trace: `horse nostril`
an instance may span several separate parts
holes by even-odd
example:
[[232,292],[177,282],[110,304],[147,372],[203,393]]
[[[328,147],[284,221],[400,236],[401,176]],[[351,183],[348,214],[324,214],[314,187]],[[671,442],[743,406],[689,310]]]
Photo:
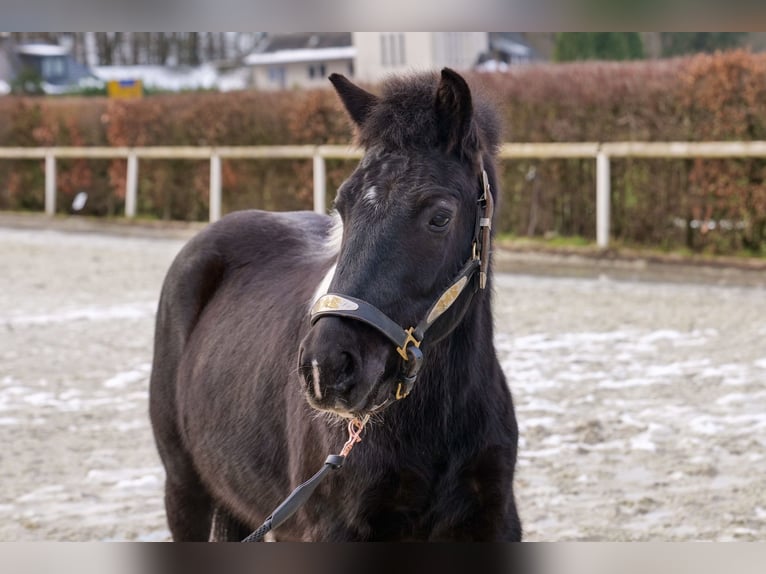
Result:
[[298,374],[304,390],[313,399],[318,402],[331,402],[339,398],[346,398],[359,381],[359,375],[362,364],[360,356],[356,354],[355,350],[345,345],[339,348],[339,344],[331,342],[328,338],[323,337],[313,341],[307,346],[301,345],[298,354]]
[[343,379],[349,379],[353,377],[355,369],[355,362],[353,358],[350,354],[346,352],[342,352],[339,372]]
[[[358,366],[358,362],[353,354],[345,351],[336,351],[335,353],[328,356],[321,362],[322,384],[322,389],[329,390],[338,395],[342,395],[348,393],[357,383],[356,378]],[[318,377],[318,370],[313,376]]]

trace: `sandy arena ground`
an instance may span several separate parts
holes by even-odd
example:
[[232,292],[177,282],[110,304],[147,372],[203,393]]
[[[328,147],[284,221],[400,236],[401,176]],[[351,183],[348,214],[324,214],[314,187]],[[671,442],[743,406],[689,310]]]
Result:
[[[527,540],[763,540],[766,533],[766,296],[765,288],[586,278],[549,278],[515,274],[496,275],[497,348],[515,398],[522,435],[516,489]],[[151,357],[154,310],[164,273],[183,242],[177,239],[0,228],[0,472],[0,540],[167,540],[162,499],[163,471],[156,455],[147,417],[147,389]]]

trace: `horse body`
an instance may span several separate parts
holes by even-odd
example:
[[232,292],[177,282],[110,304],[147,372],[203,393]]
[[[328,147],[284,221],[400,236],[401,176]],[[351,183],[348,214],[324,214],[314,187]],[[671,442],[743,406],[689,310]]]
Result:
[[[166,278],[159,306],[150,394],[150,412],[159,452],[167,472],[166,505],[170,529],[175,540],[240,539],[261,523],[282,499],[321,466],[327,454],[337,453],[347,436],[343,417],[373,413],[362,441],[339,471],[330,474],[301,510],[275,532],[279,540],[518,540],[522,535],[512,489],[518,435],[510,393],[493,348],[490,290],[460,296],[431,341],[423,341],[425,362],[411,395],[378,412],[375,407],[386,394],[401,362],[389,343],[371,327],[345,318],[323,317],[312,327],[307,317],[316,297],[327,289],[370,301],[399,323],[415,322],[469,255],[476,189],[473,165],[459,154],[433,151],[434,143],[407,154],[384,141],[378,147],[367,141],[368,154],[339,192],[338,205],[344,223],[342,248],[336,237],[337,226],[330,217],[306,213],[274,214],[255,211],[235,213],[208,227],[179,253]],[[459,127],[431,126],[437,139],[468,141],[472,136],[494,183],[488,144],[450,107],[450,121]],[[388,104],[336,78],[335,85],[356,125],[371,121],[368,107]],[[443,74],[442,81],[455,83],[442,105],[466,96],[464,82]],[[435,78],[420,82],[414,102],[434,97]]]

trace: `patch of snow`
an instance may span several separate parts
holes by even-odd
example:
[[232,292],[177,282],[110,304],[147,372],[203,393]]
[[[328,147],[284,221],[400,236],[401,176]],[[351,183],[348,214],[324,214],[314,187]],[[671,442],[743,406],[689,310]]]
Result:
[[[86,481],[91,483],[119,485],[135,485],[139,483],[146,483],[151,482],[154,484],[159,482],[159,478],[164,472],[161,467],[144,467],[142,468],[125,468],[110,470],[90,469],[86,475]],[[146,478],[150,476],[155,478],[149,480]]]
[[108,306],[97,306],[63,310],[59,312],[34,315],[24,315],[0,317],[0,323],[16,327],[31,325],[45,325],[84,320],[99,321],[117,319],[137,319],[154,316],[156,308],[156,302],[140,302],[142,303],[123,304]]
[[537,417],[535,418],[523,418],[519,420],[519,426],[524,429],[531,427],[538,426],[550,428],[555,426],[555,419],[551,417]]
[[103,386],[107,388],[124,388],[130,384],[145,380],[150,370],[150,365],[146,362],[135,369],[118,373],[103,383]]
[[608,380],[598,383],[598,387],[605,389],[624,389],[634,387],[638,387],[669,384],[671,380],[661,380],[650,378],[628,378],[620,380]]
[[686,335],[674,330],[657,330],[643,336],[641,339],[644,342],[653,342],[663,340],[673,340],[680,339],[688,335]]
[[139,477],[130,479],[121,480],[116,483],[116,488],[141,488],[149,486],[152,487],[159,485],[159,478],[155,475],[144,475]]
[[146,428],[148,425],[148,421],[138,419],[128,422],[116,422],[113,424],[114,428],[120,432],[128,432],[132,431]]
[[519,456],[526,458],[543,458],[555,456],[561,454],[561,448],[551,448],[547,449],[542,449],[534,451],[520,451]]
[[715,423],[710,416],[699,416],[690,420],[688,423],[689,428],[694,432],[705,435],[713,435],[718,434],[722,430],[721,426]]
[[740,393],[732,393],[723,396],[717,399],[716,403],[723,406],[732,404],[733,403],[743,403],[749,400],[750,396],[746,394]]
[[532,412],[537,411],[550,412],[560,414],[565,414],[565,409],[549,400],[532,397],[524,404],[516,407],[516,412]]
[[168,530],[160,529],[161,530],[156,530],[140,535],[135,541],[142,542],[161,542],[165,541],[170,540],[170,534]]
[[635,436],[636,437],[631,438],[630,445],[631,450],[644,450],[652,452],[656,452],[656,446],[649,436],[649,431],[648,431]]
[[17,500],[17,502],[22,503],[45,500],[49,500],[64,491],[64,485],[48,485],[36,489],[24,495],[20,496]]
[[98,66],[93,69],[94,74],[102,80],[107,81],[141,80],[144,87],[154,89],[173,91],[207,89],[216,89],[222,91],[229,91],[247,88],[249,72],[247,69],[237,69],[221,73],[213,64],[204,64],[198,67],[180,67],[174,68],[156,65],[130,66]]

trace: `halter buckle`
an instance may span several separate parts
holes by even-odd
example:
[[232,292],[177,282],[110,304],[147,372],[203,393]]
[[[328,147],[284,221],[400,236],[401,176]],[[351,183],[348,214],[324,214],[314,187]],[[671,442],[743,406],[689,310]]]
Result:
[[415,327],[411,327],[404,332],[408,335],[407,336],[402,346],[395,349],[400,355],[404,361],[408,361],[409,359],[407,350],[410,344],[412,344],[417,348],[419,348],[421,343],[413,334]]
[[407,397],[410,393],[415,383],[423,361],[423,356],[418,346],[407,346],[408,361],[406,364],[406,370],[402,369],[395,393],[396,400],[400,400]]

